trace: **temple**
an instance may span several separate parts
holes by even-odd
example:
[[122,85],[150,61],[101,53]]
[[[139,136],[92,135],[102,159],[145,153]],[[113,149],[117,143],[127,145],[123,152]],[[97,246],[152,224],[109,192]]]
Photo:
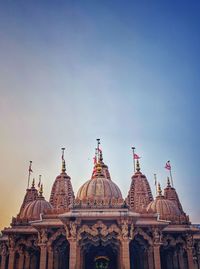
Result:
[[36,188],[34,179],[31,186],[27,188],[19,213],[12,220],[11,226],[3,230],[0,239],[0,269],[179,269],[200,269],[200,229],[191,223],[181,204],[178,195],[169,178],[166,181],[166,186],[162,192],[160,183],[157,187],[157,195],[154,200],[147,177],[141,171],[139,160],[136,160],[135,171],[130,180],[130,187],[125,198],[122,195],[120,189],[112,179],[108,167],[104,162],[102,150],[99,146],[100,142],[98,141],[91,178],[82,185],[75,196],[70,176],[66,173],[66,166],[63,150],[61,171],[53,183],[49,201],[45,200],[43,193],[43,187],[40,183],[40,189]]

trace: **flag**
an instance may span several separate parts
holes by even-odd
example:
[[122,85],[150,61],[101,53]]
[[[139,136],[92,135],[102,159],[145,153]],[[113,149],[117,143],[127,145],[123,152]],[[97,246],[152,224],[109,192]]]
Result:
[[95,155],[93,158],[93,163],[96,164],[97,163],[97,159]]
[[171,168],[170,161],[167,161],[165,167],[167,170],[171,170]]
[[98,150],[101,154],[102,152],[102,151],[99,147]]
[[30,160],[29,169],[29,173],[33,172],[32,168],[31,165],[32,167],[32,162]]
[[141,158],[136,154],[134,152],[134,159],[137,160]]

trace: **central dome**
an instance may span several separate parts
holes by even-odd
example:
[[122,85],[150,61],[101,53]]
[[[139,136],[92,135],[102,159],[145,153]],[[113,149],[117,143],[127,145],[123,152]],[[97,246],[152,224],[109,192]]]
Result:
[[120,190],[118,186],[111,180],[110,174],[108,170],[108,166],[104,164],[102,155],[101,151],[100,154],[97,164],[95,161],[95,163],[91,179],[84,183],[80,188],[77,194],[77,198],[80,200],[91,199],[97,200],[110,199],[114,198],[117,199],[122,199],[122,195]]

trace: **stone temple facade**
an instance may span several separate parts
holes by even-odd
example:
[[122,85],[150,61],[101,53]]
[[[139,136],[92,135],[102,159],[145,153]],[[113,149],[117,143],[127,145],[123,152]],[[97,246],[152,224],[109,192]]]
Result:
[[133,269],[200,269],[200,229],[191,224],[181,205],[177,192],[168,179],[163,195],[159,184],[157,196],[154,200],[147,177],[141,172],[139,161],[136,162],[136,170],[131,179],[131,183],[125,199],[124,199],[118,186],[112,181],[108,167],[103,160],[102,150],[98,150],[95,159],[94,166],[91,178],[80,188],[76,196],[74,194],[71,179],[66,171],[64,158],[62,158],[62,171],[56,178],[53,184],[49,202],[43,197],[42,187],[38,191],[33,183],[26,191],[22,205],[17,216],[12,219],[11,227],[3,229],[0,239],[0,269]]

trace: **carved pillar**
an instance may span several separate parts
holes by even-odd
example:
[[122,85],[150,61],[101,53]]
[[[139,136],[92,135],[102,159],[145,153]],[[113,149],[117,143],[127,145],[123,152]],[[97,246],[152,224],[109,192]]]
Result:
[[194,269],[193,255],[192,248],[190,247],[188,247],[187,250],[188,265],[188,269]]
[[14,268],[15,258],[15,250],[12,248],[10,248],[9,251],[9,258],[8,269],[16,269]]
[[3,243],[2,247],[1,256],[1,269],[6,269],[6,262],[7,256],[8,252],[7,254],[7,248],[6,244]]
[[152,246],[149,246],[147,253],[148,257],[148,263],[149,269],[154,269],[154,263],[153,250]]
[[29,252],[25,252],[25,264],[24,269],[29,269],[30,267],[30,256]]
[[130,262],[129,247],[129,240],[127,239],[125,240],[121,240],[121,251],[122,267],[124,269],[130,269]]
[[47,247],[45,243],[41,243],[40,245],[39,243],[40,251],[40,269],[46,269],[47,259]]
[[194,268],[193,253],[193,236],[191,234],[187,234],[186,238],[187,246],[186,250],[187,252],[188,265],[188,269],[192,269]]
[[197,259],[198,265],[198,269],[200,269],[200,242],[198,242],[197,247]]
[[53,269],[53,251],[52,247],[48,247],[48,269]]
[[173,257],[173,265],[174,269],[179,269],[178,261],[178,257],[177,252],[178,251],[174,250]]
[[1,269],[7,269],[5,268],[6,266],[6,261],[7,255],[2,255],[1,258],[2,256],[1,263]]
[[70,245],[70,249],[69,262],[69,268],[72,269],[76,269],[76,265],[77,253],[77,244],[76,240],[72,239],[69,240]]
[[76,265],[77,269],[81,269],[82,268],[81,257],[81,247],[77,245],[77,264]]
[[160,244],[154,244],[153,251],[154,249],[154,268],[157,269],[161,269],[161,265],[160,252]]
[[19,269],[23,269],[24,265],[24,252],[21,248],[19,251]]
[[184,268],[184,261],[183,256],[184,252],[183,249],[180,249],[178,253],[178,256],[179,268]]

